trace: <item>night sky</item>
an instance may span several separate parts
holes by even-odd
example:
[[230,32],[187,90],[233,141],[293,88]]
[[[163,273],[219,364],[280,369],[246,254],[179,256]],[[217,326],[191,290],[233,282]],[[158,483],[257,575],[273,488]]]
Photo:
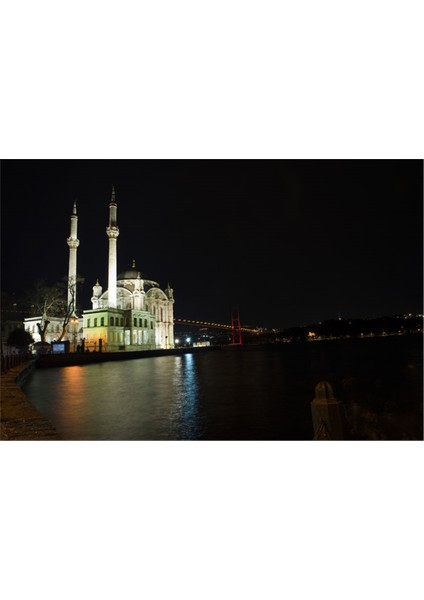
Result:
[[232,307],[238,305],[242,325],[285,328],[338,317],[366,318],[398,313],[422,312],[423,267],[423,163],[419,160],[114,160],[2,160],[1,167],[2,251],[2,289],[18,297],[39,278],[52,283],[67,275],[70,216],[74,199],[78,207],[78,273],[86,279],[78,300],[83,308],[91,308],[92,287],[97,277],[106,290],[108,245],[106,231],[112,183],[115,187],[118,207],[118,271],[129,269],[133,258],[145,279],[154,279],[164,288],[169,281],[175,292],[175,317],[230,323]]

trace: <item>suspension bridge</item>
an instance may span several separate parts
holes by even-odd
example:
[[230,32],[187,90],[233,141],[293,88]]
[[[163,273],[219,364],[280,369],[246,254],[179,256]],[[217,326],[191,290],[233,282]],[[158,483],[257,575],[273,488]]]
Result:
[[191,320],[191,319],[174,318],[174,324],[183,325],[193,326],[201,328],[211,328],[231,331],[238,330],[243,333],[256,334],[260,334],[261,332],[258,328],[237,326],[237,323],[227,324],[218,323],[206,321]]

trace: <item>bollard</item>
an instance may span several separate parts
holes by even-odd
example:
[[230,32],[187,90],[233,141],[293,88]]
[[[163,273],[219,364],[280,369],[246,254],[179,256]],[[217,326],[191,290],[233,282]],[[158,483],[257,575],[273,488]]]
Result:
[[341,406],[341,402],[335,399],[332,387],[330,383],[324,381],[317,384],[315,388],[315,397],[311,403],[311,407],[314,432],[314,440],[344,440],[344,430]]

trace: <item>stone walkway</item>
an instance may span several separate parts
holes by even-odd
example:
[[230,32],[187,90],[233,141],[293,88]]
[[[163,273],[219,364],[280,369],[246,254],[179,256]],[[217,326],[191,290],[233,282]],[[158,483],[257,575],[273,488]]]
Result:
[[1,382],[0,386],[1,402],[0,437],[0,441],[13,440],[61,440],[61,438],[53,426],[29,401],[17,383],[16,379],[24,376],[31,367],[30,363],[26,363],[13,368],[6,372],[1,374]]

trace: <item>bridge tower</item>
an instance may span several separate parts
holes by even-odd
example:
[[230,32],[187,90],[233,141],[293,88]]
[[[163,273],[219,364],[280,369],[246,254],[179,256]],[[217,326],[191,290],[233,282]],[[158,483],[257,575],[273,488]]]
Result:
[[232,325],[232,339],[231,344],[237,344],[242,345],[242,338],[240,320],[238,307],[234,307],[232,310],[231,327]]

